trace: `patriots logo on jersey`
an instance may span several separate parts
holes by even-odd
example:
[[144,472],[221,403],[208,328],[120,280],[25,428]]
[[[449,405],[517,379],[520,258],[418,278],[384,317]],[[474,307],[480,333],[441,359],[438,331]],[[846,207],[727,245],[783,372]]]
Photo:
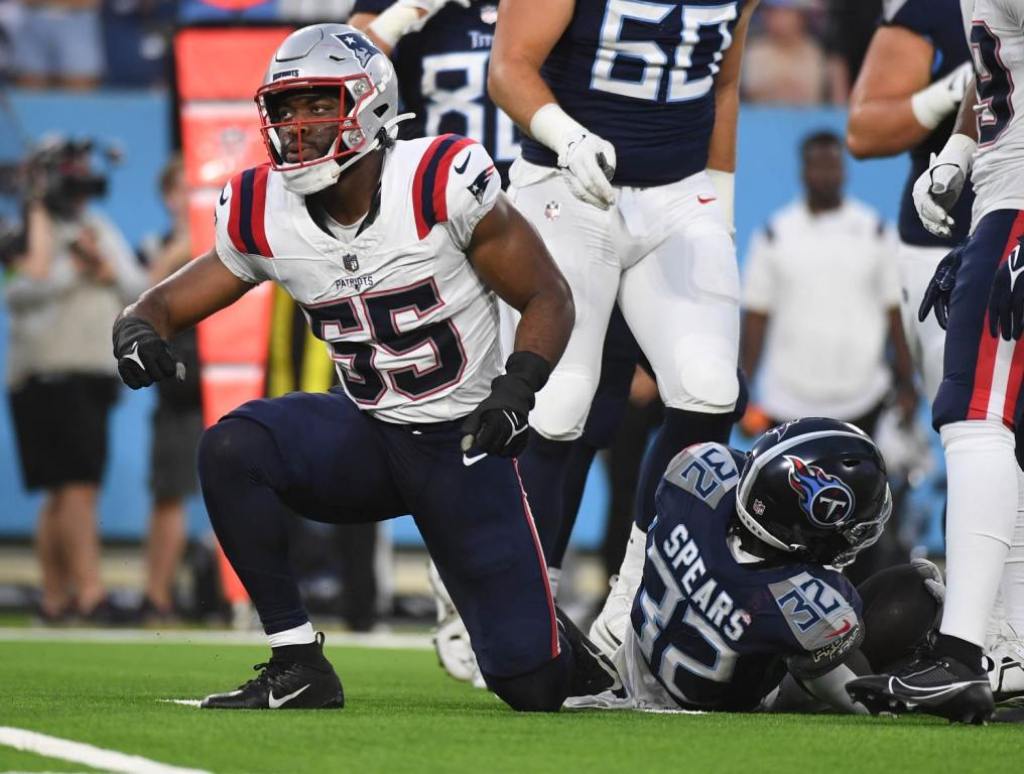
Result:
[[371,41],[365,36],[348,33],[349,34],[335,34],[334,37],[347,48],[349,49],[358,60],[361,66],[365,68],[369,60],[374,56],[382,52],[373,45]]
[[496,168],[492,165],[482,171],[466,189],[474,196],[478,203],[483,204],[483,199],[491,178]]
[[834,526],[843,522],[855,510],[855,497],[853,491],[842,479],[827,473],[820,467],[808,464],[797,456],[786,455],[785,459],[790,465],[788,480],[790,486],[799,496],[799,503],[801,508],[815,524],[824,527]]

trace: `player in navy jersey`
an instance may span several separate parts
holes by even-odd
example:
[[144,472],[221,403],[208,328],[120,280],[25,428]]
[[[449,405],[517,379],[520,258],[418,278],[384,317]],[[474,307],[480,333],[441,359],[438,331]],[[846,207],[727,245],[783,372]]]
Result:
[[[790,697],[776,692],[787,673],[812,695],[835,710],[860,712],[843,689],[848,679],[909,654],[935,625],[942,592],[941,575],[931,563],[893,568],[862,584],[863,597],[838,570],[878,538],[890,513],[891,501],[883,460],[870,438],[850,424],[828,419],[804,419],[784,424],[764,434],[746,455],[714,442],[691,446],[672,459],[657,492],[657,516],[648,533],[644,571],[636,587],[623,643],[606,655],[614,667],[598,695],[569,699],[568,705],[744,711],[760,708],[783,709]],[[581,636],[573,631],[574,649],[582,654]]]
[[495,0],[356,0],[350,23],[366,32],[392,59],[397,73],[403,109],[416,115],[401,127],[400,137],[404,139],[451,132],[476,139],[487,149],[502,177],[503,184],[507,184],[509,167],[519,151],[519,133],[512,120],[491,101],[486,90],[487,72],[498,12]]
[[[601,349],[611,309],[616,302],[653,369],[666,410],[662,426],[644,461],[637,498],[639,518],[619,577],[635,576],[643,560],[643,532],[653,515],[654,490],[668,462],[681,448],[699,441],[727,442],[738,395],[739,280],[732,235],[732,198],[739,78],[744,40],[756,0],[659,0],[650,3],[631,0],[502,0],[488,84],[493,99],[526,131],[522,158],[512,166],[510,196],[541,235],[571,286],[579,314],[566,353],[531,416],[532,438],[520,464],[541,535],[560,533],[566,474],[574,441],[582,433],[601,372]],[[608,605],[628,605],[627,597],[613,589]],[[591,632],[604,628],[602,613]]]
[[919,323],[916,315],[925,290],[939,261],[968,235],[973,194],[967,191],[957,204],[954,213],[957,226],[949,236],[937,236],[927,231],[918,218],[911,195],[914,182],[928,167],[931,155],[941,150],[952,129],[958,107],[973,76],[973,71],[960,17],[959,0],[886,0],[880,25],[873,36],[864,64],[851,95],[848,129],[849,150],[859,158],[889,156],[909,151],[911,164],[901,200],[899,216],[900,251],[897,257],[902,287],[901,310],[907,339],[922,379],[925,397],[933,401],[942,377],[942,357],[945,333],[934,318]]

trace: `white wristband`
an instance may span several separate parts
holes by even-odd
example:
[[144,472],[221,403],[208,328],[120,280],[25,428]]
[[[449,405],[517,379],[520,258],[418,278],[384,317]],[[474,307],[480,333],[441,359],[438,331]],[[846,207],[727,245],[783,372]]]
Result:
[[931,130],[938,126],[946,117],[956,109],[958,103],[952,100],[948,86],[944,81],[939,81],[912,95],[911,100],[911,107],[915,118],[922,127]]
[[734,231],[734,207],[735,173],[708,168],[706,172],[714,187],[718,196],[720,207],[732,234]]
[[380,14],[368,25],[368,29],[381,40],[391,47],[394,48],[402,37],[409,32],[415,29],[420,20],[420,12],[415,8],[395,3]]
[[953,133],[942,150],[932,163],[932,167],[942,164],[954,164],[964,171],[965,175],[970,173],[977,142],[964,134]]
[[560,156],[563,152],[568,138],[580,132],[586,132],[585,128],[566,113],[557,103],[551,102],[544,105],[535,112],[530,120],[529,129],[530,135]]

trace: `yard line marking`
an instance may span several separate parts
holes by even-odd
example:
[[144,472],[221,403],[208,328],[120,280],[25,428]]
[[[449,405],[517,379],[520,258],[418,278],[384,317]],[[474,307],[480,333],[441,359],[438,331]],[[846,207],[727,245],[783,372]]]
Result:
[[[45,627],[0,627],[0,642],[93,642],[117,644],[156,644],[160,643],[183,644],[232,645],[266,645],[266,635],[260,632],[217,631],[205,630],[98,629],[80,628],[58,629]],[[361,647],[379,649],[431,650],[433,646],[431,637],[426,634],[381,632],[357,633],[327,630],[328,647]]]
[[196,699],[171,699],[159,699],[156,701],[163,703],[172,703],[185,706],[196,707],[201,707],[202,700]]
[[0,726],[0,744],[44,756],[86,765],[104,771],[132,774],[211,774],[204,770],[179,767],[161,763],[139,756],[122,753],[23,729]]

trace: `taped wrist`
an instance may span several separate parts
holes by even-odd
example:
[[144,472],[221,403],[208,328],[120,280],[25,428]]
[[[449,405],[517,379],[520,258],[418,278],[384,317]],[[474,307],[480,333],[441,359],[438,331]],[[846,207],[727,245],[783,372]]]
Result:
[[954,97],[946,78],[944,78],[911,95],[911,106],[913,114],[920,125],[929,130],[935,129],[945,118],[957,108],[960,100]]
[[529,130],[532,137],[549,148],[559,156],[559,164],[563,164],[563,156],[567,142],[570,137],[586,130],[581,124],[567,114],[557,103],[552,102],[544,105],[536,111],[530,121]]
[[964,171],[965,175],[969,173],[972,165],[974,154],[977,148],[977,142],[966,135],[958,133],[953,133],[939,154],[932,163],[932,167],[942,164],[954,164]]
[[398,3],[395,3],[380,14],[367,28],[393,49],[403,36],[422,27],[420,12],[414,7]]

